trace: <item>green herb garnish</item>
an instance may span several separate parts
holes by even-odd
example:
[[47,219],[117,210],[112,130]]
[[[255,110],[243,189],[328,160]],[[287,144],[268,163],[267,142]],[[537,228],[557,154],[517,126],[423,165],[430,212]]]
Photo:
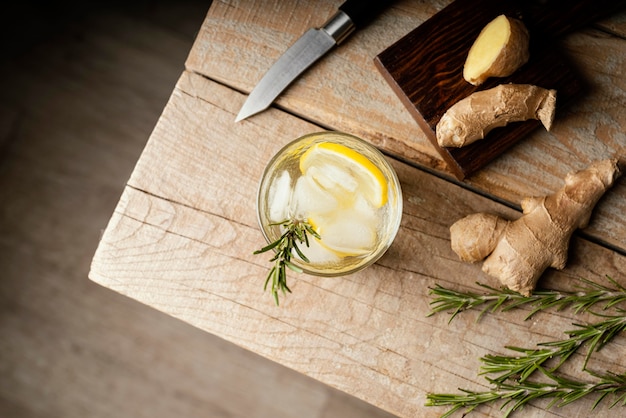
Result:
[[269,262],[275,262],[268,275],[264,285],[265,291],[271,280],[271,292],[274,298],[276,305],[279,305],[279,292],[280,290],[285,296],[287,292],[292,293],[287,284],[286,267],[300,274],[303,270],[291,262],[294,251],[303,262],[309,262],[308,258],[303,254],[298,244],[304,244],[309,248],[309,241],[308,234],[311,234],[314,238],[320,239],[319,235],[307,221],[297,220],[287,220],[270,224],[270,226],[282,226],[285,230],[277,240],[254,252],[254,254],[258,254],[266,252],[270,250],[274,250],[276,254]]
[[540,311],[552,308],[559,310],[570,308],[576,313],[588,311],[596,305],[603,305],[601,309],[605,310],[626,301],[626,288],[607,275],[607,279],[614,287],[605,286],[583,278],[578,279],[586,285],[581,287],[576,291],[571,292],[552,290],[535,290],[531,296],[524,296],[507,288],[497,289],[481,283],[476,283],[490,292],[483,294],[472,292],[465,292],[448,289],[438,285],[430,289],[430,295],[436,296],[431,302],[431,311],[428,316],[432,316],[436,313],[446,311],[451,312],[450,322],[454,319],[457,314],[466,310],[480,308],[481,310],[477,318],[478,321],[485,313],[503,312],[528,305],[533,310],[525,317],[528,319]]
[[[450,321],[458,314],[469,309],[481,308],[478,318],[487,313],[501,312],[524,306],[531,308],[528,318],[540,311],[552,308],[558,310],[571,309],[576,313],[586,312],[601,318],[598,322],[587,324],[573,324],[576,328],[565,331],[567,338],[540,343],[538,348],[525,348],[506,346],[514,355],[486,355],[480,359],[482,363],[480,374],[485,376],[492,387],[486,391],[476,391],[460,389],[461,393],[427,393],[426,406],[447,406],[451,408],[442,417],[448,417],[460,410],[465,416],[481,405],[501,401],[504,417],[508,417],[534,399],[550,398],[548,407],[563,406],[590,395],[597,396],[592,408],[596,408],[606,397],[613,397],[609,408],[619,405],[626,406],[626,374],[616,374],[609,371],[598,373],[587,368],[588,362],[593,353],[612,341],[614,337],[626,331],[626,311],[618,306],[626,301],[626,288],[607,276],[608,281],[614,286],[610,287],[582,279],[586,286],[577,292],[537,291],[528,298],[506,289],[499,290],[482,284],[490,293],[481,295],[473,292],[461,292],[438,286],[431,288],[430,294],[436,296],[431,303],[432,310],[428,316],[447,311],[451,313]],[[576,380],[562,375],[559,370],[581,346],[587,346],[587,352],[584,357],[582,371],[586,372],[588,379]],[[615,314],[598,313],[592,307],[599,307],[604,311],[613,310]],[[555,360],[556,364],[546,367],[550,360]]]
[[593,410],[608,396],[612,395],[613,399],[609,405],[609,409],[615,406],[626,404],[626,374],[619,375],[609,372],[605,374],[587,373],[597,379],[593,382],[584,382],[557,375],[545,369],[540,369],[546,379],[540,382],[520,381],[508,381],[503,383],[493,382],[494,386],[491,390],[481,392],[461,389],[463,393],[457,394],[428,394],[426,406],[451,406],[450,410],[440,418],[447,418],[461,409],[463,418],[479,406],[497,401],[505,401],[501,408],[504,412],[503,418],[511,416],[514,412],[518,411],[531,401],[538,399],[552,399],[547,408],[554,406],[561,407],[587,396],[597,395],[597,399],[592,406]]

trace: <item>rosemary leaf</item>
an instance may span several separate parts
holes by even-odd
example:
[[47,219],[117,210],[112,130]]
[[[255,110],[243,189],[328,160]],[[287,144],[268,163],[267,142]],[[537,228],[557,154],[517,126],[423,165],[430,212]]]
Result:
[[589,311],[596,306],[602,306],[601,310],[606,310],[626,301],[626,288],[607,275],[606,278],[613,287],[605,286],[583,278],[578,279],[586,285],[575,292],[548,290],[536,290],[531,296],[524,296],[508,289],[497,289],[481,283],[476,284],[486,289],[489,293],[482,294],[471,292],[464,292],[448,289],[438,285],[430,289],[429,294],[435,296],[431,302],[431,311],[428,316],[441,312],[451,312],[450,321],[460,313],[466,310],[482,307],[478,316],[477,321],[486,313],[500,311],[504,312],[516,308],[527,306],[531,307],[531,312],[525,317],[528,319],[540,311],[555,308],[559,311],[570,307],[576,313]]
[[547,379],[541,382],[520,381],[504,382],[491,381],[494,386],[489,390],[480,392],[463,389],[458,389],[463,393],[453,394],[427,394],[426,406],[447,406],[452,407],[441,417],[449,417],[455,412],[464,408],[463,417],[479,406],[496,402],[503,402],[500,409],[504,411],[503,417],[509,417],[515,412],[520,410],[527,404],[536,399],[552,399],[547,408],[555,406],[560,407],[564,406],[591,395],[599,395],[592,407],[594,409],[609,396],[613,396],[614,400],[608,407],[609,409],[619,404],[626,405],[626,374],[620,375],[608,372],[603,375],[589,373],[589,375],[596,378],[596,382],[581,382],[559,376],[543,368],[538,368]]
[[[528,318],[540,311],[551,308],[559,310],[570,308],[576,313],[587,312],[600,318],[599,322],[587,324],[573,324],[576,328],[566,331],[568,338],[538,344],[540,348],[505,347],[515,352],[513,356],[487,355],[482,358],[481,374],[497,375],[486,379],[494,386],[490,391],[476,392],[462,389],[460,394],[428,394],[426,406],[450,406],[449,410],[442,417],[451,416],[455,411],[464,410],[463,417],[480,405],[500,401],[506,418],[535,399],[545,398],[552,399],[547,408],[566,405],[593,394],[599,395],[592,406],[593,410],[610,395],[614,398],[609,408],[619,405],[626,405],[626,374],[618,375],[607,371],[603,376],[586,369],[591,355],[613,340],[614,337],[626,330],[626,310],[616,306],[626,300],[626,288],[608,276],[611,288],[582,278],[584,287],[575,292],[537,291],[528,298],[505,289],[501,290],[482,285],[490,293],[483,295],[470,292],[457,292],[437,285],[430,293],[436,296],[431,303],[432,308],[428,316],[445,311],[451,312],[451,319],[464,310],[481,307],[479,318],[487,312],[505,311],[527,305],[532,308]],[[564,363],[583,345],[588,346],[582,369],[597,380],[591,383],[564,378],[557,374],[559,367]],[[605,311],[612,308],[616,314],[609,315],[592,310],[595,306]],[[529,379],[536,374],[544,375],[540,384]],[[556,366],[546,367],[549,359],[557,359]]]
[[291,261],[292,255],[294,252],[299,258],[305,262],[309,261],[297,244],[305,244],[308,248],[309,244],[309,234],[318,239],[321,239],[319,235],[308,222],[297,220],[286,220],[281,222],[270,224],[270,226],[279,226],[285,229],[278,239],[260,249],[253,252],[253,254],[258,254],[274,250],[275,254],[269,261],[274,263],[267,276],[263,289],[267,290],[268,285],[271,283],[270,290],[276,304],[279,305],[279,291],[285,295],[292,292],[287,284],[286,268],[298,273],[302,273],[302,269]]
[[486,355],[481,358],[482,365],[480,374],[490,374],[499,373],[498,377],[489,379],[495,382],[502,383],[513,378],[520,382],[524,382],[537,370],[543,368],[547,361],[554,358],[558,360],[557,364],[551,368],[552,372],[556,370],[566,361],[581,347],[585,344],[589,344],[582,369],[585,370],[592,353],[600,349],[618,334],[626,330],[626,311],[620,311],[621,315],[609,316],[602,316],[606,319],[597,323],[582,325],[573,324],[579,327],[566,332],[570,338],[554,341],[541,343],[538,345],[545,348],[531,349],[516,347],[505,347],[518,353],[512,356],[494,355]]

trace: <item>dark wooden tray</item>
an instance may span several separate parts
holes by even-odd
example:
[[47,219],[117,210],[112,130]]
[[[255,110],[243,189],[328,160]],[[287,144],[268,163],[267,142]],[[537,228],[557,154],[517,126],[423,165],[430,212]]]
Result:
[[[375,59],[376,66],[415,119],[456,176],[461,179],[472,174],[483,167],[534,129],[540,126],[540,122],[533,120],[513,123],[490,132],[485,139],[461,148],[442,148],[437,144],[435,132],[436,124],[449,107],[475,91],[491,88],[503,83],[525,83],[557,90],[557,119],[560,111],[584,90],[583,82],[552,42],[555,38],[586,24],[601,16],[623,7],[624,1],[612,1],[603,0],[570,2],[552,1],[547,4],[529,1],[485,0],[457,0],[379,54]],[[469,49],[484,26],[500,14],[519,18],[524,21],[530,32],[531,40],[531,59],[510,77],[489,80],[479,87],[467,83],[462,76],[463,66]]]

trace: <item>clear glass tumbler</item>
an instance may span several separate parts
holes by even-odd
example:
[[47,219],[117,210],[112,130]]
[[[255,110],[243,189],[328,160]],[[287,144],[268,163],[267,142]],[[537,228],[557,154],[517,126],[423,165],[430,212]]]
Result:
[[321,276],[335,276],[349,274],[369,266],[380,258],[392,244],[400,225],[402,213],[402,197],[400,185],[395,171],[380,151],[360,138],[342,132],[320,132],[306,135],[295,140],[284,147],[269,162],[263,174],[258,191],[258,220],[263,233],[269,244],[280,237],[284,230],[280,223],[284,221],[308,222],[320,236],[320,240],[309,236],[309,246],[299,245],[308,262],[293,254],[292,262],[308,273]]

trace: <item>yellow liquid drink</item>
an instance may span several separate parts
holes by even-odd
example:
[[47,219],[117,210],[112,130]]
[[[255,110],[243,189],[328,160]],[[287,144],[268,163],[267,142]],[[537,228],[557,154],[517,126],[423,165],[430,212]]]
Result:
[[288,220],[308,222],[320,236],[319,240],[309,236],[309,247],[303,244],[298,246],[308,259],[306,263],[295,254],[292,261],[306,272],[317,275],[332,276],[347,274],[361,269],[373,263],[382,256],[391,244],[399,227],[402,211],[402,199],[400,187],[396,174],[383,155],[374,147],[362,140],[347,134],[335,132],[323,132],[304,136],[287,145],[268,163],[260,185],[258,199],[258,214],[261,227],[267,241],[272,243],[283,233],[282,227],[275,224]]

